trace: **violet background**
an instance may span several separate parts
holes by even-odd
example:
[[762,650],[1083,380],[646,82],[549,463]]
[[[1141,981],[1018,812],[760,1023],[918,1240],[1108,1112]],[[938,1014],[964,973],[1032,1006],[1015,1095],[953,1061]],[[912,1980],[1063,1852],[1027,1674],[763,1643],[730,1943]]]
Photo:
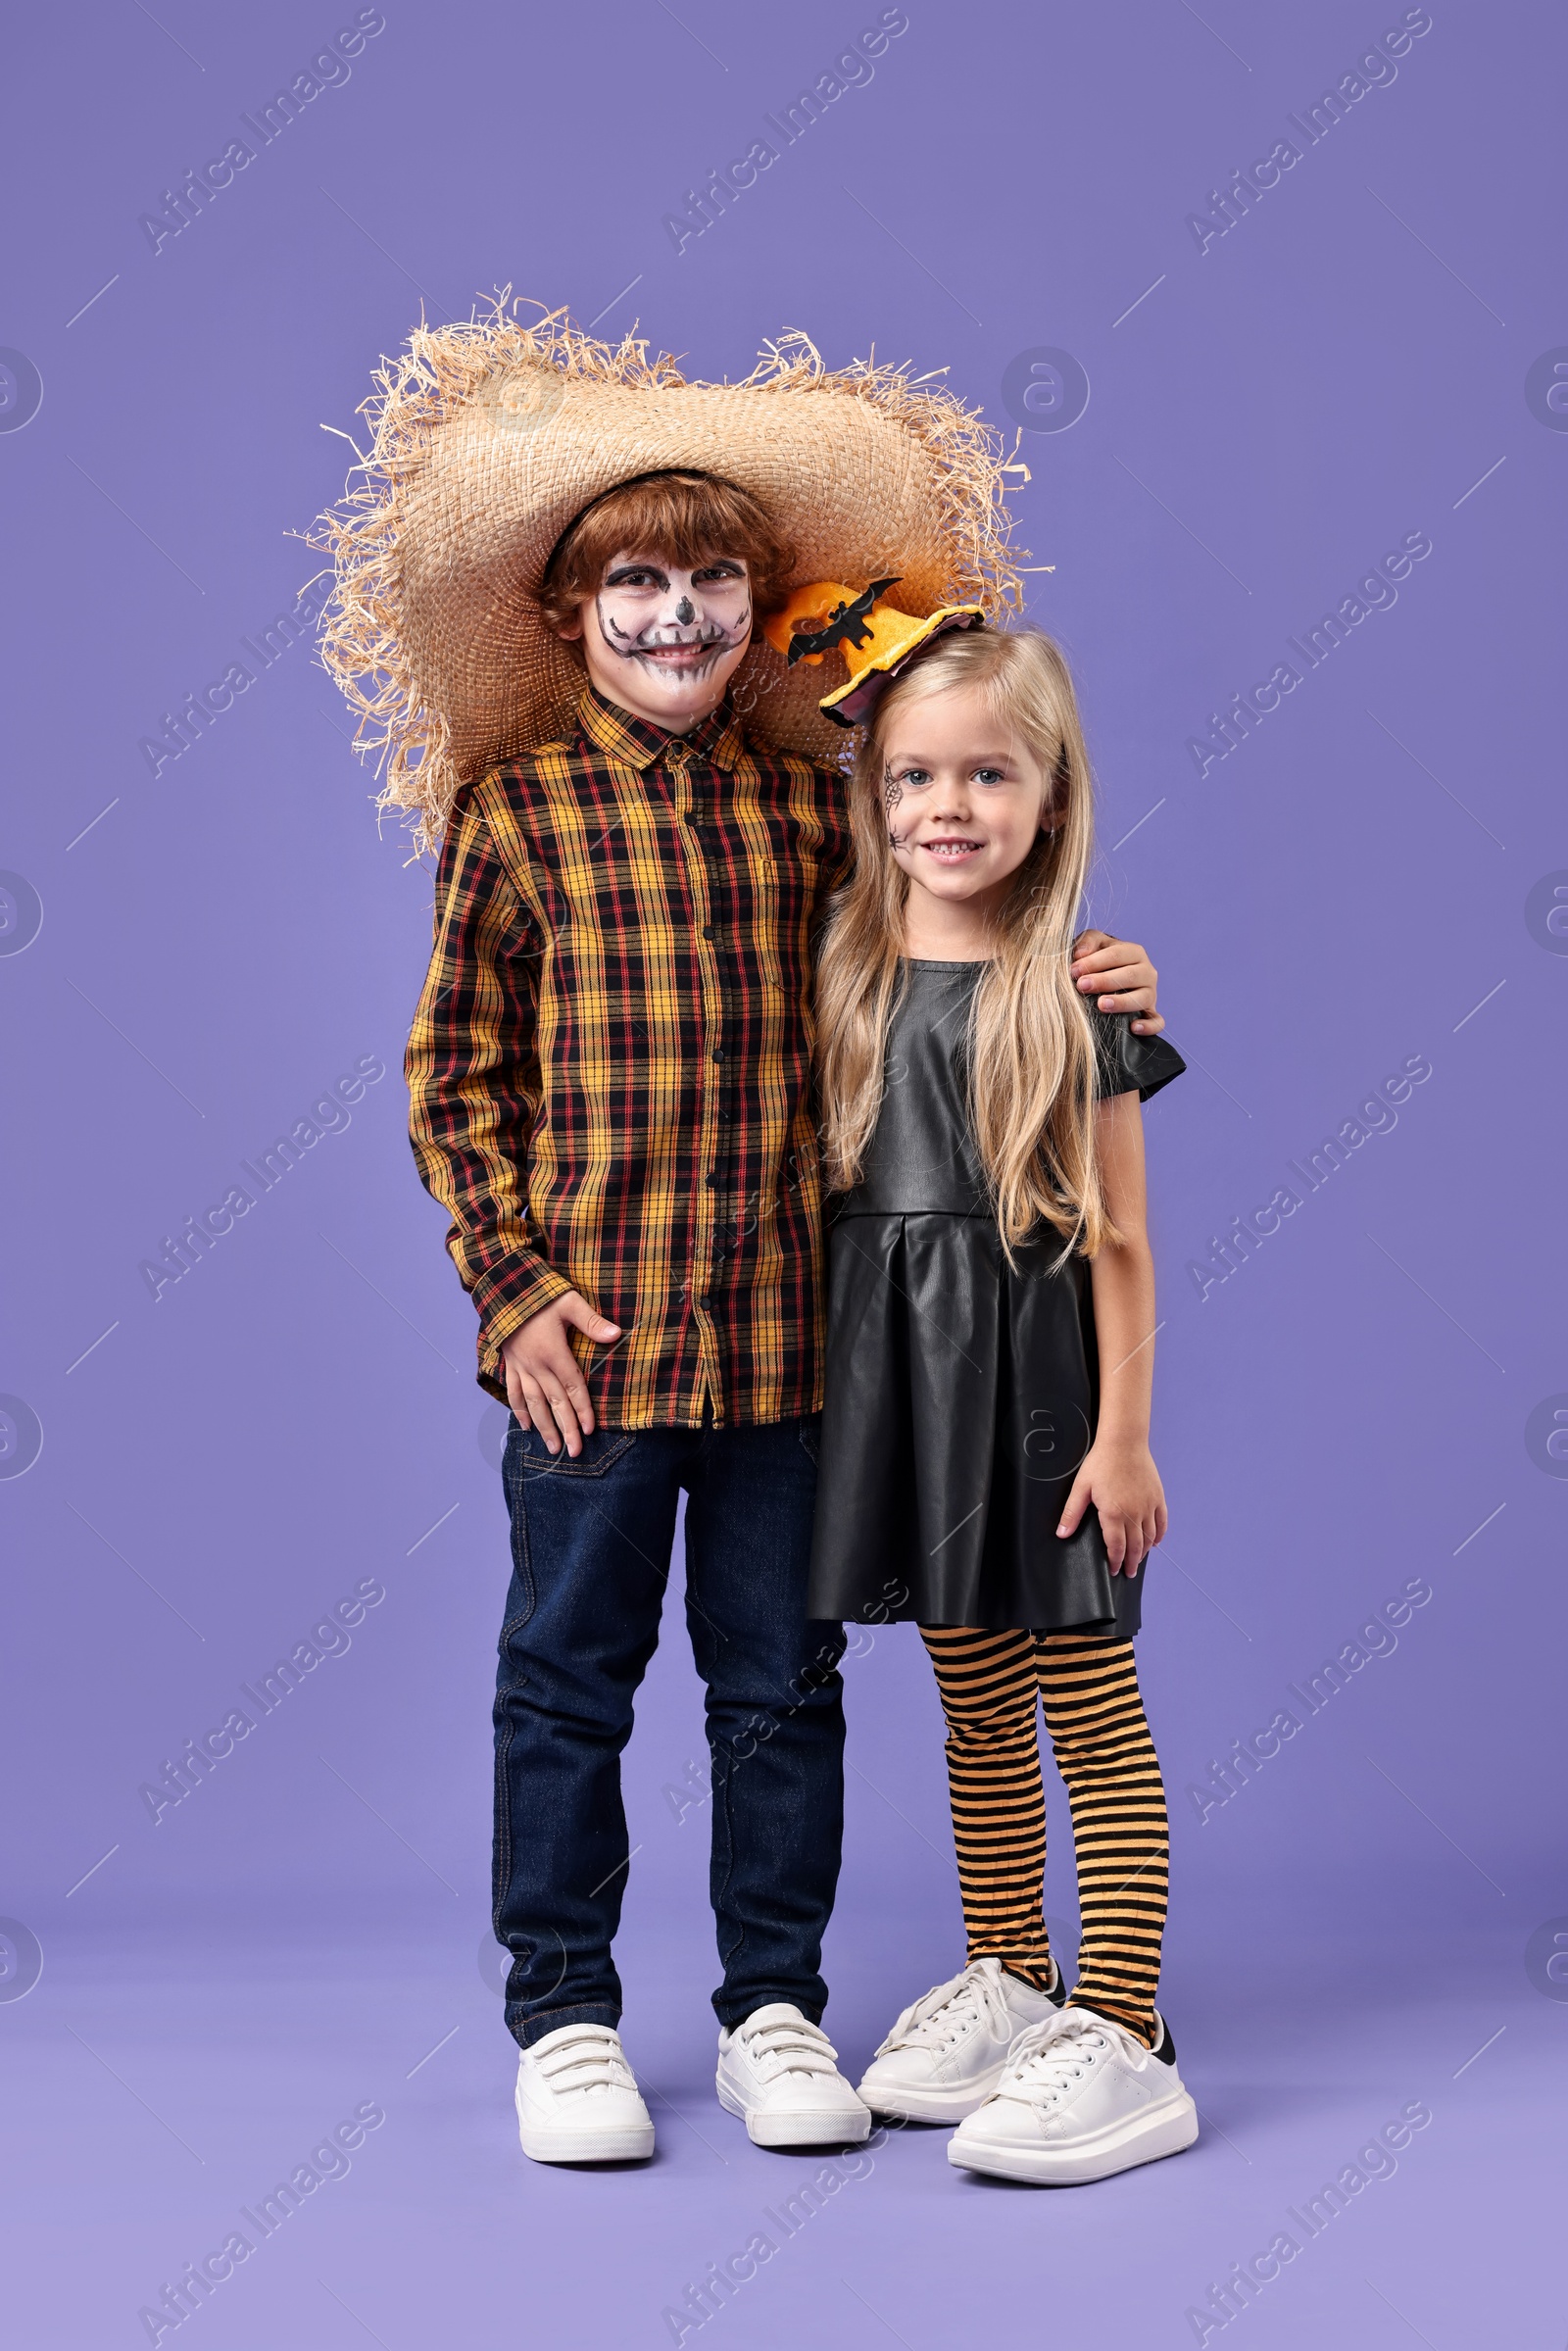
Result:
[[[1017,533],[1039,563],[1031,610],[1075,662],[1103,794],[1096,916],[1150,943],[1188,1077],[1148,1114],[1162,1307],[1155,1430],[1173,1534],[1152,1572],[1140,1664],[1173,1804],[1176,1881],[1163,1997],[1206,2130],[1190,2155],[1090,2190],[1031,2195],[954,2175],[938,2131],[896,2134],[691,2341],[979,2347],[1007,2330],[1067,2345],[1193,2342],[1188,2311],[1412,2099],[1433,2123],[1232,2325],[1255,2345],[1558,2345],[1568,2325],[1548,2229],[1563,2094],[1561,1687],[1563,1470],[1525,1430],[1568,1387],[1557,1201],[1564,944],[1526,909],[1568,860],[1549,684],[1562,622],[1563,439],[1525,377],[1567,338],[1553,105],[1566,40],[1557,11],[1438,2],[1391,85],[1373,90],[1206,254],[1184,223],[1403,13],[1346,1],[909,9],[907,31],[712,227],[677,254],[661,221],[879,15],[876,7],[522,9],[394,0],[352,69],[155,257],[137,224],[354,12],[92,4],[12,27],[0,334],[42,372],[42,409],[1,443],[7,795],[0,862],[38,893],[42,930],[0,963],[7,1057],[6,1320],[0,1385],[39,1416],[42,1454],[4,1480],[6,1854],[0,1905],[43,1949],[0,1939],[8,2339],[104,2351],[149,2339],[137,2315],[364,2099],[387,2113],[363,2149],[177,2331],[218,2351],[482,2341],[626,2347],[674,2339],[662,2313],[818,2168],[756,2151],[713,2102],[706,1806],[677,1815],[702,1718],[677,1615],[648,1682],[626,1774],[635,1856],[621,1948],[628,2049],[657,2093],[658,2162],[599,2178],[525,2165],[511,2120],[512,2050],[476,1954],[488,1928],[489,1693],[508,1554],[465,1301],[406,1147],[399,1056],[428,947],[430,877],[375,820],[333,688],[300,643],[154,781],[137,743],[289,604],[316,562],[289,534],[337,495],[376,355],[503,284],[735,376],[769,333],[804,326],[834,365],[862,353],[937,367],[1000,423],[1008,363],[1042,345],[1073,353],[1093,390],[1070,431],[1025,433]],[[858,2069],[901,2005],[962,1959],[935,1700],[908,1628],[851,1658],[850,1823],[826,2021]],[[367,1576],[386,1600],[188,1800],[152,1826],[137,1788]],[[1319,1195],[1201,1303],[1183,1266],[1410,1054],[1433,1074]],[[387,1077],[156,1306],[137,1266],[364,1053]],[[1186,740],[1412,530],[1434,551],[1238,751],[1199,779]],[[1203,1825],[1184,1791],[1412,1577],[1433,1591],[1399,1638]],[[1071,1914],[1070,1839],[1057,1788],[1048,1910]]]

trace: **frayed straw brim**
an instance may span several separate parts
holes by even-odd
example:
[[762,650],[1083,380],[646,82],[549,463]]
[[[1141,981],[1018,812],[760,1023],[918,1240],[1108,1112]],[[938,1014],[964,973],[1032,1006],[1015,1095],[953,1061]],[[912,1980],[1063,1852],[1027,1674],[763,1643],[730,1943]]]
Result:
[[[1000,436],[935,380],[864,362],[831,372],[803,333],[782,335],[742,384],[686,383],[672,361],[629,337],[615,347],[587,338],[559,312],[522,326],[498,295],[491,312],[437,329],[417,328],[401,356],[382,365],[364,410],[373,437],[361,481],[309,536],[334,558],[336,584],[323,614],[322,657],[359,717],[359,747],[381,754],[381,807],[410,809],[421,848],[437,842],[458,788],[502,760],[561,737],[585,684],[581,663],[545,623],[537,599],[544,567],[564,527],[592,499],[630,476],[674,466],[708,470],[742,486],[764,506],[797,555],[793,582],[899,575],[898,605],[921,616],[946,604],[980,603],[993,623],[1021,609],[1022,592],[1002,487],[1009,465]],[[759,743],[836,764],[845,755],[845,734],[819,711],[823,673],[793,670],[759,635],[731,690],[748,730]]]

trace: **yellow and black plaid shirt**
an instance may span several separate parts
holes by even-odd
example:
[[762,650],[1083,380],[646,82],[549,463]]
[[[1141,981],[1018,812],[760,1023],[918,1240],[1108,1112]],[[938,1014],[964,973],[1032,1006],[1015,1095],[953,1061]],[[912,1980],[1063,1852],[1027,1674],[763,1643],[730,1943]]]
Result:
[[820,1408],[821,1216],[811,1099],[809,992],[813,929],[851,856],[842,779],[796,757],[753,751],[726,706],[685,736],[666,735],[588,691],[572,738],[503,764],[459,794],[439,861],[434,951],[407,1053],[415,1155],[424,1184],[452,1212],[449,1249],[479,1312],[479,1381],[501,1397],[500,1345],[530,1316],[571,1288],[622,1329],[621,1340],[588,1353],[596,1410],[605,1424],[629,1428],[725,1423],[765,1423]]

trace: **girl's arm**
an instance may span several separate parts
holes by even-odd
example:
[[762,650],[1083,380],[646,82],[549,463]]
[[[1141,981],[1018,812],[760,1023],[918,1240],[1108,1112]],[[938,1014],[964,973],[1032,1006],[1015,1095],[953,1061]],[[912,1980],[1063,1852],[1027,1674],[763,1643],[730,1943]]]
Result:
[[1091,1281],[1100,1365],[1100,1411],[1096,1438],[1076,1476],[1056,1533],[1062,1538],[1074,1533],[1091,1501],[1098,1511],[1112,1572],[1135,1573],[1146,1555],[1165,1536],[1167,1517],[1162,1487],[1149,1447],[1155,1317],[1153,1266],[1147,1236],[1144,1146],[1140,1100],[1135,1092],[1102,1099],[1096,1110],[1097,1146],[1107,1211],[1122,1237],[1120,1244],[1104,1246],[1091,1263]]

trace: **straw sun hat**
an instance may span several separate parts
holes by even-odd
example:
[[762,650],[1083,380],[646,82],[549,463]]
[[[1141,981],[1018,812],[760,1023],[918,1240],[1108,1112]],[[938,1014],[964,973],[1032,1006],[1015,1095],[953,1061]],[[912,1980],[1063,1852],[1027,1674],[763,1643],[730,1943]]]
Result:
[[[414,331],[403,354],[382,365],[364,410],[372,437],[356,488],[318,521],[310,542],[333,556],[336,583],[323,614],[322,658],[360,717],[359,744],[382,755],[381,806],[410,809],[421,846],[437,841],[458,788],[506,759],[562,736],[585,684],[580,661],[545,623],[538,599],[546,564],[564,529],[588,503],[622,480],[663,468],[705,469],[740,485],[766,509],[797,556],[791,582],[865,585],[896,575],[899,612],[917,617],[971,605],[994,622],[1021,607],[1021,587],[1002,489],[1008,465],[1000,436],[936,380],[866,362],[830,371],[803,333],[781,335],[743,383],[688,383],[669,358],[627,336],[616,348],[576,331],[560,311],[520,324],[503,297],[472,320]],[[848,738],[818,707],[838,671],[788,661],[760,629],[731,690],[748,729],[760,744],[837,762]]]

